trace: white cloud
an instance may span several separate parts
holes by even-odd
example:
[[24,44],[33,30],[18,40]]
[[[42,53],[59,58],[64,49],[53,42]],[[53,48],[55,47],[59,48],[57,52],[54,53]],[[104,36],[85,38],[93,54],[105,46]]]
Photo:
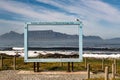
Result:
[[[82,20],[84,24],[84,34],[87,35],[98,35],[104,38],[118,37],[120,36],[119,32],[120,26],[119,28],[120,22],[120,11],[117,9],[108,4],[105,3],[99,0],[78,0],[80,1],[68,0],[71,1],[72,5],[71,5],[64,3],[55,2],[54,0],[37,0],[39,1],[47,4],[51,4],[52,5],[60,8],[63,9],[68,12],[77,14],[78,15],[77,17],[81,19],[82,19]],[[107,22],[105,26],[105,22],[103,25],[101,22],[101,21],[106,22]],[[108,24],[110,25],[107,26],[107,24]],[[109,32],[106,32],[107,31]]]
[[1,20],[0,18],[0,34],[3,34],[11,31],[15,31],[21,33],[23,33],[24,29],[24,23],[22,22],[17,21],[5,20]]
[[[90,21],[84,21],[84,26],[83,30],[85,35],[93,35],[100,36],[105,39],[110,38],[120,37],[120,33],[119,35],[120,31],[119,30],[120,28],[120,27],[117,27],[120,25],[113,25],[109,26],[111,25],[107,26],[103,26],[102,24],[91,22],[93,21],[88,22]],[[95,23],[93,24],[90,23]]]
[[[117,9],[108,4],[103,2],[99,0],[80,0],[76,1],[72,0],[68,0],[68,3],[70,2],[70,4],[68,4],[63,2],[59,0],[56,1],[52,0],[36,0],[47,4],[49,4],[58,7],[67,12],[59,12],[56,10],[51,10],[45,7],[43,7],[36,5],[32,5],[18,2],[14,1],[6,1],[2,0],[0,3],[0,9],[1,9],[14,13],[18,14],[25,18],[27,18],[27,20],[33,21],[73,21],[76,19],[74,18],[79,18],[83,21],[84,25],[84,34],[87,35],[98,35],[104,38],[116,37],[120,36],[119,32],[120,26],[119,28],[120,22],[120,10]],[[103,24],[99,21],[105,21],[108,23],[105,25]],[[66,13],[74,13],[77,15],[70,15]],[[106,25],[110,23],[111,24],[110,27],[106,26]],[[9,23],[7,21],[6,23],[11,25],[13,25]],[[109,32],[105,32],[108,30],[109,30]],[[16,26],[19,25],[18,23]],[[1,26],[1,22],[0,24]]]
[[73,4],[71,5],[64,3],[58,3],[61,1],[56,2],[53,0],[36,0],[47,4],[50,4],[54,6],[58,7],[65,10],[66,11],[73,13],[75,13],[79,15],[79,16],[83,16],[87,19],[91,19],[89,20],[93,19],[98,20],[96,21],[104,19],[105,20],[113,23],[120,24],[119,19],[120,21],[120,11],[117,9],[113,7],[108,4],[104,3],[99,0],[78,0],[80,1],[68,0]]
[[[119,22],[120,18],[120,11],[117,9],[113,7],[108,4],[102,2],[98,0],[94,1],[93,0],[89,1],[85,1],[84,0],[85,4],[91,12],[92,15],[93,14],[95,15],[91,17],[95,17],[94,16],[98,19],[102,19],[101,20],[103,19],[109,22],[117,24],[120,24],[120,20]],[[93,12],[94,13],[92,13],[92,12]]]
[[41,20],[45,21],[45,20],[49,21],[53,20],[51,21],[59,20],[57,21],[62,20],[68,20],[69,18],[69,20],[73,19],[73,16],[67,16],[67,14],[61,13],[54,11],[49,10],[45,8],[39,6],[29,5],[22,3],[18,2],[20,3],[16,2],[8,1],[9,2],[3,1],[1,1],[0,4],[0,8],[4,10],[6,10],[10,12],[15,13],[28,18],[35,20]]

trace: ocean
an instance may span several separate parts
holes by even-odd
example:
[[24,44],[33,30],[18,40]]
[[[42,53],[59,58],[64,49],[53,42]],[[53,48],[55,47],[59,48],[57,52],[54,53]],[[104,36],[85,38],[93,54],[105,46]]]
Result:
[[[47,48],[55,48],[58,47],[56,48],[60,47],[64,48],[65,46],[65,48],[69,47],[74,48],[79,48],[79,44],[78,40],[44,40],[40,41],[29,41],[28,43],[28,47],[32,47]],[[120,43],[110,42],[101,42],[103,43],[99,42],[83,42],[83,47],[86,48],[120,48]],[[24,47],[24,43],[23,40],[16,40],[18,41],[12,40],[2,40],[4,41],[0,41],[0,48],[4,48],[15,47]]]
[[[78,41],[71,40],[65,41],[67,40],[55,41],[51,41],[45,40],[43,41],[31,41],[28,43],[28,47],[30,47],[33,52],[38,51],[38,52],[42,51],[44,54],[44,51],[49,53],[49,52],[53,51],[51,52],[56,52],[56,51],[60,53],[64,53],[64,51],[66,55],[66,52],[70,52],[69,53],[77,51],[78,54],[79,46],[79,45]],[[120,58],[120,44],[118,43],[83,43],[83,47],[86,48],[90,49],[89,48],[92,50],[83,50],[83,57],[93,57],[97,58],[95,57],[100,58]],[[24,42],[22,41],[16,41],[12,40],[14,41],[0,41],[0,49],[3,50],[7,48],[10,49],[8,48],[17,47],[24,47]],[[5,53],[12,54],[14,55],[14,51],[12,52],[8,52],[10,51],[7,52]],[[111,50],[104,51],[103,49],[105,49],[108,48]],[[32,52],[30,56],[34,56],[32,55],[36,56],[38,54],[34,55]],[[101,50],[97,50],[97,48],[102,48]],[[20,55],[23,56],[24,56],[24,54]],[[117,51],[115,50],[118,49]],[[35,50],[36,49],[38,50]]]

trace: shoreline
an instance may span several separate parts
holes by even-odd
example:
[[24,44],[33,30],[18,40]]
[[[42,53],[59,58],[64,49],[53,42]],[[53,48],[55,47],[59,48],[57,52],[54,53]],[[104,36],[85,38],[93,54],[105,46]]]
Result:
[[[76,51],[80,49],[77,47],[30,47],[27,49],[32,50],[73,50]],[[116,48],[106,47],[83,47],[83,51],[89,51],[87,50],[92,51],[120,51],[120,48]],[[12,48],[14,47],[0,47],[0,50],[8,50],[12,51],[13,49]],[[22,48],[24,48],[23,46]]]
[[[36,57],[40,56],[40,55],[45,57],[48,56],[60,56],[56,58],[59,58],[61,56],[66,57],[64,56],[69,56],[67,57],[74,55],[74,56],[78,56],[78,51],[49,51],[45,50],[47,51],[42,50],[36,51],[38,50],[33,51],[35,50],[31,50],[30,52],[29,50],[29,55],[27,56],[32,57]],[[120,58],[120,51],[111,51],[113,52],[109,51],[84,51],[83,53],[83,57],[96,58]],[[4,55],[3,54],[7,55],[12,56],[16,55],[16,51],[0,51],[0,55]],[[19,57],[24,57],[24,53],[22,52],[18,52]]]

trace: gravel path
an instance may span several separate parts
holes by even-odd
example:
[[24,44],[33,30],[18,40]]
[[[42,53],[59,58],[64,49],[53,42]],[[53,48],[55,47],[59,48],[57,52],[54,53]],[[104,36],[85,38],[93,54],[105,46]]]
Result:
[[[21,73],[21,71],[17,70],[3,70],[5,71],[0,71],[0,80],[81,80],[86,79],[87,75],[85,74],[80,73],[82,74],[76,74],[78,73],[74,74],[74,72],[72,75],[72,71],[69,75],[69,73],[63,74],[48,74],[34,73],[30,74],[29,72],[29,74],[25,73]],[[104,77],[104,73],[100,73],[102,74],[91,74],[91,77]]]

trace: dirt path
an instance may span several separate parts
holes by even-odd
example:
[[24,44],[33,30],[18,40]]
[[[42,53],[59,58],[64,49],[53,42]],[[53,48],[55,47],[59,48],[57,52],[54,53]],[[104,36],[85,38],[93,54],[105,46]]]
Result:
[[[65,72],[43,72],[35,73],[32,71],[25,71],[11,70],[6,70],[4,71],[0,71],[0,80],[81,80],[86,79],[87,75],[87,73],[83,71],[84,72],[69,72],[71,73]],[[91,77],[93,78],[94,77],[104,77],[104,73],[94,74],[91,73]]]

